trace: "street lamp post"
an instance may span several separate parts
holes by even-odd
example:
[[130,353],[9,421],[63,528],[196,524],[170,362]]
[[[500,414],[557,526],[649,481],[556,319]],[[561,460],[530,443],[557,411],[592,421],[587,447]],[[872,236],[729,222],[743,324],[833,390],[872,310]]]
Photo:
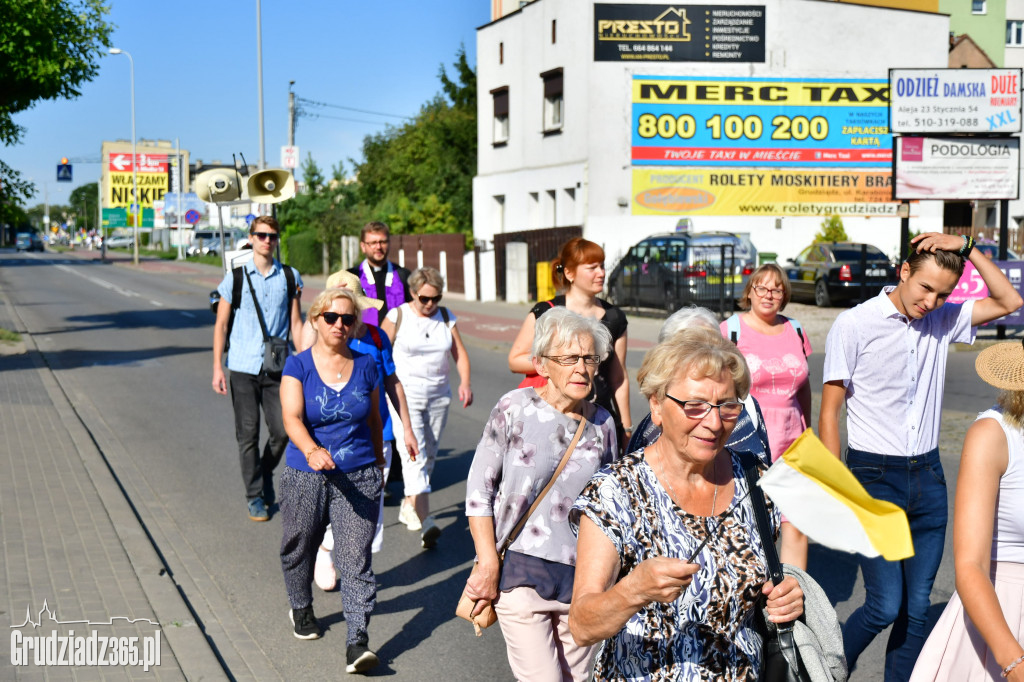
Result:
[[137,170],[138,160],[136,150],[135,96],[134,61],[130,53],[118,48],[109,48],[109,54],[123,54],[129,58],[130,64],[131,104],[132,150],[133,186],[133,199],[132,206],[134,215],[133,226],[133,261],[134,265],[139,265],[139,227],[140,205],[137,180]]

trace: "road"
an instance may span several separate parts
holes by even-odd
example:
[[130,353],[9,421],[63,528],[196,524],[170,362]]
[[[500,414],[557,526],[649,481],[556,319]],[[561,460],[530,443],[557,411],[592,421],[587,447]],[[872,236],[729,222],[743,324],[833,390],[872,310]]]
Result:
[[[314,609],[326,630],[324,638],[309,643],[292,637],[279,560],[280,516],[262,525],[248,521],[239,474],[230,402],[210,390],[212,316],[206,298],[217,273],[167,264],[139,269],[54,254],[0,253],[0,283],[110,467],[169,572],[200,623],[230,679],[335,679],[344,667],[344,626],[339,595],[314,591]],[[374,558],[379,586],[378,605],[370,625],[371,643],[385,663],[372,674],[400,680],[511,680],[498,627],[475,639],[470,626],[451,615],[474,556],[463,509],[464,479],[483,423],[498,397],[517,383],[507,370],[505,356],[527,307],[448,300],[457,316],[472,359],[475,402],[470,408],[452,407],[435,475],[432,507],[444,534],[436,551],[421,551],[417,536],[397,522],[398,487],[386,508],[384,550]],[[992,404],[995,392],[975,377],[973,352],[950,353],[942,438],[943,458],[952,499],[959,449],[965,429],[977,412]],[[809,570],[823,584],[843,621],[864,599],[855,558],[814,545]],[[794,305],[786,311],[802,320],[817,352],[811,356],[812,382],[818,402],[825,333],[836,312]],[[628,368],[633,378],[645,351],[655,340],[660,320],[631,317]],[[853,680],[880,680],[885,641],[880,637],[866,653]],[[950,532],[946,556],[933,593],[935,618],[953,590]],[[635,420],[647,411],[634,385],[632,400]]]

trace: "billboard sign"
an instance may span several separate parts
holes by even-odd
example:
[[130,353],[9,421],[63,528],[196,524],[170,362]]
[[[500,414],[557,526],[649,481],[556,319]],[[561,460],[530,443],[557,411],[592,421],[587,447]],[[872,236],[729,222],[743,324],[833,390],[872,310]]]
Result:
[[895,176],[894,197],[898,199],[973,200],[1017,199],[1019,195],[1020,160],[1020,138],[940,137],[921,137],[905,136],[895,139]]
[[765,7],[761,5],[689,5],[594,4],[594,61],[725,62],[760,63],[765,62]]
[[1008,134],[1021,132],[1021,78],[1022,68],[1003,69],[890,69],[891,112],[890,125],[893,133],[927,134],[944,133]]
[[811,171],[788,169],[744,169],[694,167],[663,169],[633,169],[632,215],[805,216],[896,216],[900,204],[892,202],[891,173],[887,171]]
[[[946,301],[952,303],[961,303],[968,300],[980,300],[989,296],[989,290],[975,267],[969,261],[965,263],[964,271],[956,287]],[[1024,261],[993,261],[999,268],[1018,292],[1024,295]],[[985,326],[1004,324],[1002,325],[1024,327],[1024,309],[1018,309],[1013,312],[989,323]]]
[[790,167],[891,168],[892,140],[888,127],[889,85],[884,79],[815,79],[634,76],[632,83],[632,164],[639,165]]

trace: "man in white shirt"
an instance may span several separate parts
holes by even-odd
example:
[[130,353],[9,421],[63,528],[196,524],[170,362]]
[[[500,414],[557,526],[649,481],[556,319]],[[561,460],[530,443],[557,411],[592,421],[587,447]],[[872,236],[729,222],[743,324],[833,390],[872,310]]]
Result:
[[[853,613],[844,626],[844,648],[851,672],[860,654],[880,631],[894,624],[886,649],[885,681],[908,680],[923,643],[931,590],[942,555],[948,510],[945,480],[937,451],[948,346],[952,342],[973,343],[977,326],[1011,313],[1022,305],[1021,297],[1000,270],[979,251],[973,249],[973,239],[956,235],[925,233],[912,240],[915,250],[901,267],[896,287],[885,287],[878,296],[840,314],[828,335],[818,436],[836,456],[840,456],[839,414],[846,402],[848,441],[846,464],[873,497],[891,502],[906,510],[916,555],[903,561],[890,562],[880,558],[860,558],[866,593],[865,604]],[[958,283],[968,257],[989,289],[989,296],[982,300],[943,305]]]

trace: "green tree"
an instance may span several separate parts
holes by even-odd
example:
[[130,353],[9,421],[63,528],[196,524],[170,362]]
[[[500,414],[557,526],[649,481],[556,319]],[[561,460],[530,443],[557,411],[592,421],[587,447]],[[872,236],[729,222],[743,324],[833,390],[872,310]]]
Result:
[[[420,224],[417,232],[448,231],[453,219],[457,230],[469,234],[472,230],[472,180],[476,172],[476,79],[463,48],[459,48],[452,78],[442,65],[439,74],[443,92],[425,104],[413,120],[401,126],[387,128],[384,132],[365,137],[363,147],[364,162],[355,164],[363,201],[376,213],[390,214],[396,207],[401,211],[420,207],[419,217],[411,225],[429,215],[444,219],[437,223]],[[439,212],[435,209],[446,203],[449,209]]]
[[113,26],[104,19],[108,9],[101,0],[2,0],[0,12],[0,139],[6,146],[18,142],[24,130],[12,121],[13,115],[30,108],[39,100],[75,98],[81,94],[80,87],[98,74],[98,59],[109,45]]
[[823,220],[821,224],[821,231],[815,235],[814,242],[836,242],[849,241],[849,237],[845,231],[842,220],[838,215],[833,215]]
[[[81,94],[80,87],[98,74],[99,58],[110,45],[110,36],[114,27],[104,19],[109,10],[102,0],[1,0],[0,5],[0,143],[7,147],[19,142],[25,129],[13,121],[13,116],[28,109],[41,100],[75,98]],[[24,180],[19,173],[0,160],[0,226],[13,224],[24,212],[17,208],[35,195],[35,185]]]
[[75,219],[76,227],[85,227],[90,230],[99,227],[97,223],[98,207],[98,195],[97,182],[92,182],[75,188],[70,194],[69,200]]

